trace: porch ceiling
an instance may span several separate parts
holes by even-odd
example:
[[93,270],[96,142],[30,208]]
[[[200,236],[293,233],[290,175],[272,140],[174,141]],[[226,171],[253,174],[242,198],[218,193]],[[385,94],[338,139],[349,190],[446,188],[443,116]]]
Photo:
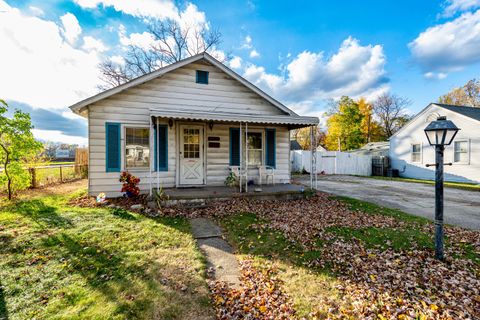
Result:
[[150,109],[151,116],[165,118],[188,120],[197,120],[221,122],[227,122],[267,124],[285,125],[291,127],[302,127],[316,125],[320,122],[317,117],[309,117],[285,115],[255,115],[237,114],[217,112],[205,112],[184,110],[178,111]]

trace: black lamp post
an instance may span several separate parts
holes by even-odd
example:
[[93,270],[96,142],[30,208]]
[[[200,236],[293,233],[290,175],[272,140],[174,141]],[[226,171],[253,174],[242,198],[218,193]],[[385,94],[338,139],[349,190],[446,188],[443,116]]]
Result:
[[443,233],[443,200],[444,188],[443,184],[444,180],[444,150],[446,145],[450,145],[459,130],[454,123],[444,117],[438,117],[436,121],[432,121],[424,130],[430,145],[435,147],[435,164],[426,166],[436,166],[435,179],[435,258],[439,260],[444,260]]

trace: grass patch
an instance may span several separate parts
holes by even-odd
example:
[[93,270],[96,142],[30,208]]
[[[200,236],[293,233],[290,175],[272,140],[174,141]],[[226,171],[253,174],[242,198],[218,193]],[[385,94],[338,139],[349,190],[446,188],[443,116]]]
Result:
[[294,242],[288,241],[283,234],[270,228],[260,227],[265,225],[265,221],[259,218],[254,213],[242,213],[236,215],[224,218],[220,222],[227,233],[228,240],[233,243],[238,253],[246,255],[252,255],[268,259],[281,259],[291,263],[303,265],[316,258],[320,255],[320,251],[304,251],[301,246]]
[[211,316],[208,290],[205,284],[205,261],[196,248],[195,242],[190,233],[188,221],[181,218],[162,218],[152,219],[132,212],[102,208],[84,208],[68,207],[68,196],[52,195],[26,200],[21,200],[0,208],[0,256],[0,318],[15,319],[47,318],[64,319],[153,319],[203,319]]
[[364,212],[368,214],[381,215],[393,217],[399,220],[412,223],[421,224],[427,224],[432,222],[425,218],[416,216],[409,214],[397,209],[389,208],[380,206],[373,203],[367,202],[360,200],[352,198],[341,196],[332,196],[333,199],[336,199],[346,203],[351,210]]
[[417,229],[400,229],[382,228],[368,227],[370,228],[355,229],[344,227],[332,227],[327,230],[347,240],[354,238],[361,240],[367,248],[379,248],[383,250],[390,248],[397,250],[408,249],[414,247],[432,249],[434,249],[433,237]]
[[[418,183],[430,185],[435,185],[435,181],[431,180],[418,179],[410,178],[396,178],[376,176],[360,176],[363,178],[368,178],[380,180],[399,181],[403,182]],[[480,191],[480,184],[474,183],[469,183],[453,182],[445,181],[443,186],[447,187],[465,190],[476,191]]]

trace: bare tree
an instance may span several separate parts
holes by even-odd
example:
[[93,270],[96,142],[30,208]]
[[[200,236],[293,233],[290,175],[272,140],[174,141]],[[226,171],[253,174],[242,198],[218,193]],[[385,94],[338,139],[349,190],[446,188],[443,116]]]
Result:
[[406,107],[408,107],[412,102],[407,98],[396,95],[395,94],[385,93],[378,97],[373,103],[373,107],[375,115],[378,118],[380,126],[384,134],[387,138],[391,136],[401,128],[411,118],[406,111]]
[[130,45],[123,59],[125,63],[119,64],[107,59],[98,66],[101,72],[101,80],[106,84],[99,87],[105,89],[120,85],[132,79],[156,70],[162,67],[200,53],[210,51],[216,48],[221,42],[221,33],[216,29],[208,29],[205,25],[195,26],[182,25],[178,22],[171,19],[163,21],[156,21],[151,23],[148,28],[149,33],[153,36],[153,43],[147,48],[142,47],[135,45]]

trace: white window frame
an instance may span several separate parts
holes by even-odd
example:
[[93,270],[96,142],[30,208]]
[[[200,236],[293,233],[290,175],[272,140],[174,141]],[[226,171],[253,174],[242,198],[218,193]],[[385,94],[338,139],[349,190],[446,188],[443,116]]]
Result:
[[[413,163],[422,163],[423,161],[423,144],[420,142],[414,142],[410,144],[410,162]],[[419,145],[420,147],[419,156],[420,154],[419,161],[413,161],[413,146],[415,145]]]
[[[455,166],[456,163],[457,165],[459,164],[461,165],[470,164],[470,139],[457,139],[459,140],[454,140],[452,143],[452,162]],[[456,154],[455,148],[455,144],[459,142],[466,142],[467,144],[467,160],[465,161],[460,161],[456,162],[455,159],[455,152]]]
[[[151,158],[153,154],[152,149],[152,131],[148,125],[132,125],[128,124],[130,125],[124,125],[123,128],[123,137],[124,135],[123,144],[123,167],[125,171],[146,171],[146,172],[150,171],[150,169],[152,165],[152,158]],[[126,152],[127,150],[126,145],[127,147],[127,132],[126,134],[127,129],[146,129],[150,131],[148,131],[149,139],[149,144],[148,148],[149,152],[149,165],[144,167],[128,167],[127,164]]]
[[[246,134],[253,133],[259,133],[261,134],[262,144],[262,150],[261,148],[262,153],[261,158],[261,162],[259,165],[255,164],[248,164],[248,160],[249,159],[245,158],[245,162],[249,168],[254,168],[259,166],[263,166],[265,163],[265,136],[264,131],[266,130],[258,129],[252,129],[248,128],[248,133]],[[247,138],[245,134],[241,134],[244,136],[243,146],[247,145],[246,144],[246,138]],[[246,156],[244,151],[242,151],[242,157]],[[258,149],[253,149],[256,150],[260,150]]]

